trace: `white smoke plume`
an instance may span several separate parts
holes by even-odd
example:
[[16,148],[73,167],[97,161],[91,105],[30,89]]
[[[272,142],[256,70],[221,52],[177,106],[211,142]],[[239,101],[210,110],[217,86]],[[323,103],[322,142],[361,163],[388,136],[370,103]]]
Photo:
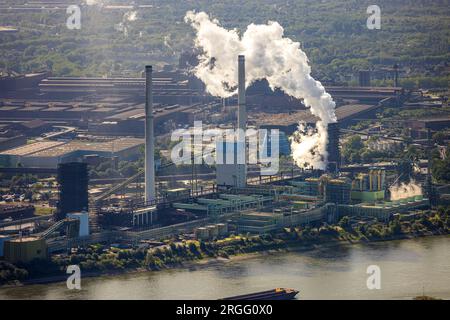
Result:
[[294,160],[299,167],[313,166],[322,169],[326,168],[327,125],[336,121],[335,110],[335,104],[332,98],[325,90],[321,83],[311,77],[311,71],[306,54],[300,48],[300,43],[284,37],[284,30],[279,23],[272,21],[262,25],[250,24],[241,37],[236,29],[228,30],[220,26],[218,20],[210,18],[206,13],[189,11],[185,17],[185,22],[190,23],[196,32],[195,46],[201,50],[200,61],[194,71],[197,77],[205,83],[207,91],[214,96],[229,97],[237,93],[237,55],[245,55],[246,63],[246,86],[259,79],[266,79],[272,90],[280,88],[287,94],[303,101],[312,114],[320,118],[316,125],[315,131],[307,130],[306,135],[304,128],[300,127],[291,141],[292,152]]
[[137,18],[137,13],[139,12],[135,11],[129,11],[125,13],[123,19],[127,21],[135,21]]
[[394,185],[389,188],[391,196],[391,201],[393,201],[407,198],[409,197],[422,195],[422,189],[420,185],[418,184],[413,180],[406,184],[402,183],[399,185]]

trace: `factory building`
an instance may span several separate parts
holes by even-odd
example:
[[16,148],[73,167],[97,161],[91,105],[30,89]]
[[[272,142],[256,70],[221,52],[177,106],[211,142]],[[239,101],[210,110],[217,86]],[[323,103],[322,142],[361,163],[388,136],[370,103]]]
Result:
[[298,187],[300,187],[299,191],[307,195],[312,196],[321,196],[326,203],[331,203],[346,204],[350,203],[350,199],[351,183],[344,178],[336,178],[332,179],[325,175],[324,175],[319,178],[308,178],[302,183],[294,184]]
[[349,204],[350,203],[350,199],[351,183],[345,179],[329,179],[331,180],[326,180],[324,190],[324,197],[326,203]]
[[[106,117],[103,121],[93,122],[88,124],[88,130],[91,134],[114,136],[128,136],[143,137],[145,132],[145,125],[144,121],[145,117],[145,112],[144,105],[138,104],[135,108],[114,114]],[[155,132],[158,133],[163,133],[168,132],[175,128],[169,124],[187,124],[193,120],[193,113],[201,104],[177,105],[179,104],[168,105],[154,104],[153,109]]]
[[352,185],[351,197],[353,201],[367,202],[371,202],[384,200],[385,196],[386,183],[385,170],[381,169],[370,169],[368,173],[361,173],[353,180]]
[[3,105],[0,109],[0,118],[7,120],[22,120],[22,121],[38,119],[52,121],[70,121],[76,123],[85,120],[100,120],[112,115],[131,109],[137,102],[129,103],[125,103],[103,102],[100,97],[96,103],[89,102],[90,100],[84,101],[70,100],[66,102],[59,102],[49,99],[47,101],[35,100],[7,100],[0,102]]
[[10,218],[14,220],[29,218],[33,216],[35,211],[35,207],[33,205],[27,204],[22,204],[13,203],[9,204],[0,204],[0,221]]
[[[42,80],[39,84],[40,91],[48,96],[55,98],[72,98],[80,95],[93,94],[135,95],[136,96],[142,95],[145,90],[145,78],[93,78],[82,77],[78,78],[74,77],[50,77]],[[155,102],[162,103],[175,103],[188,105],[202,100],[202,94],[199,90],[198,85],[194,80],[179,72],[156,72],[153,78],[154,94]]]
[[34,119],[32,120],[11,124],[8,126],[8,130],[19,132],[29,137],[38,136],[42,134],[51,130],[52,129],[52,125],[51,124],[40,119]]
[[[28,88],[37,87],[38,83],[45,78],[51,74],[46,71],[28,74],[19,74],[14,72],[10,72],[0,71],[0,93],[4,93],[14,91],[21,91]],[[11,28],[0,27],[0,33],[11,31],[17,32],[17,29]]]
[[262,125],[258,127],[264,130],[268,130],[267,141],[266,145],[268,154],[270,157],[271,152],[270,133],[269,131],[272,129],[279,129],[279,154],[282,155],[290,156],[291,154],[291,145],[290,143],[288,134],[284,131],[280,130],[278,127],[269,125]]
[[[371,87],[370,85],[371,71],[367,72],[363,72],[361,80],[360,86],[356,87],[340,86],[325,86],[325,89],[335,100],[346,99],[356,100],[360,103],[365,103],[376,104],[385,98],[396,97],[403,94],[403,89],[399,87]],[[255,104],[270,108],[275,106],[283,108],[290,107],[297,107],[301,106],[301,101],[292,98],[279,89],[273,91],[269,86],[267,80],[263,79],[264,80],[255,81],[252,85],[248,87],[248,102],[251,104]]]
[[238,162],[239,158],[239,153],[244,152],[244,146],[239,144],[238,142],[230,141],[221,142],[216,144],[216,182],[218,186],[229,186],[241,188],[245,187],[246,183],[246,165]]
[[322,221],[326,218],[327,212],[327,205],[310,210],[301,212],[299,211],[293,211],[286,214],[282,212],[277,212],[273,213],[269,212],[247,212],[241,214],[237,222],[237,228],[238,232],[243,233],[249,232],[253,233],[262,234],[281,229],[282,228],[297,225],[304,225]]
[[27,139],[24,135],[19,135],[11,137],[1,135],[0,138],[0,152],[3,151],[10,149],[15,148],[22,145],[26,145]]
[[298,193],[313,197],[322,197],[326,203],[348,204],[353,203],[371,203],[379,201],[384,201],[385,197],[385,170],[372,169],[367,173],[359,174],[352,182],[347,178],[330,178],[324,175],[319,178],[307,178],[303,181],[290,181],[290,184],[295,187]]
[[57,146],[64,144],[63,142],[51,141],[40,141],[35,143],[30,144],[26,144],[18,147],[0,152],[0,162],[3,166],[8,167],[17,167],[20,163],[24,166],[35,167],[39,167],[39,165],[46,167],[56,167],[50,163],[47,158],[39,159],[40,161],[35,160],[32,155],[35,153],[42,152]]
[[56,141],[41,141],[0,152],[0,164],[9,167],[15,167],[20,164],[24,167],[55,168],[61,163],[74,162],[81,162],[87,156],[98,155],[96,156],[107,158],[117,157],[118,160],[126,160],[138,158],[140,152],[140,148],[144,143],[143,139],[135,138],[120,138],[107,141],[73,140],[68,142]]
[[152,226],[158,219],[158,211],[156,206],[144,206],[146,207],[136,209],[132,208],[119,208],[113,207],[103,208],[99,211],[98,218],[101,225],[106,226],[115,226],[135,228],[139,228]]
[[409,120],[404,123],[405,127],[410,128],[412,137],[417,138],[427,138],[428,130],[437,131],[448,129],[450,125],[450,117],[442,117],[438,118],[419,119]]
[[289,183],[295,187],[298,191],[298,193],[308,196],[316,197],[316,196],[320,195],[319,184],[319,180],[316,178],[307,178],[303,181],[290,181]]
[[424,209],[429,207],[429,200],[424,198],[421,196],[417,196],[406,199],[402,199],[402,201],[380,201],[373,203],[362,203],[350,205],[346,205],[344,204],[338,205],[338,211],[340,216],[369,217],[375,218],[382,221],[387,221],[392,218],[394,214],[398,213],[409,212],[413,210]]

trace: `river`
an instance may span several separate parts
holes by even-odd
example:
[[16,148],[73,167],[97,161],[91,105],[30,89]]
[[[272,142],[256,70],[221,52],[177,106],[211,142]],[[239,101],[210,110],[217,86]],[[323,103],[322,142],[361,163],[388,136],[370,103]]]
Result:
[[[211,299],[281,287],[295,288],[301,291],[297,299],[409,299],[423,293],[445,299],[450,299],[450,235],[415,239],[321,248],[308,251],[282,252],[271,254],[266,254],[180,269],[165,270],[157,272],[146,272],[81,279],[82,290],[68,290],[65,283],[57,283],[0,289],[0,299]],[[381,275],[381,289],[368,290],[366,283],[368,276],[366,272],[369,265],[376,265],[380,267]]]

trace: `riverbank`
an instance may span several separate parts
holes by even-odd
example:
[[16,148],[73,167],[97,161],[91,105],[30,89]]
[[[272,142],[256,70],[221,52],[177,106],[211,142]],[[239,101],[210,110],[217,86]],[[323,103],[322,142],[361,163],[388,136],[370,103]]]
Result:
[[[220,257],[210,258],[206,258],[198,260],[188,260],[176,265],[165,266],[165,269],[185,269],[196,270],[200,268],[209,267],[230,262],[237,262],[264,256],[276,255],[281,253],[298,252],[304,252],[316,250],[330,249],[338,247],[349,247],[358,244],[366,244],[390,241],[394,241],[414,239],[425,237],[449,236],[449,234],[429,234],[425,235],[417,235],[413,236],[404,235],[392,237],[388,239],[383,239],[367,241],[348,241],[344,240],[325,242],[318,244],[310,244],[288,243],[285,248],[264,250],[256,252],[236,254],[227,258]],[[135,269],[119,270],[104,272],[100,271],[94,272],[82,272],[82,278],[111,277],[126,274],[136,274],[146,272],[157,272],[161,270],[150,270],[142,268]],[[0,288],[8,288],[20,286],[66,282],[68,274],[62,274],[56,276],[30,279],[19,283],[0,286]]]
[[[276,252],[303,251],[362,243],[397,240],[436,235],[449,235],[449,225],[448,209],[427,214],[413,221],[405,221],[393,220],[387,224],[381,223],[375,223],[368,225],[351,226],[345,216],[337,225],[325,225],[314,228],[288,228],[273,234],[252,236],[248,235],[238,235],[210,242],[205,242],[192,240],[182,241],[170,241],[163,247],[146,250],[134,249],[124,250],[97,245],[81,249],[77,252],[66,256],[55,256],[49,261],[37,261],[32,264],[13,266],[28,273],[27,277],[23,276],[12,279],[3,285],[21,285],[38,284],[65,281],[68,275],[64,272],[68,265],[78,264],[84,277],[95,277],[99,276],[141,272],[151,270],[156,271],[164,269],[185,268],[194,268],[266,254],[270,254]],[[13,271],[9,273],[14,275]]]
[[[189,300],[213,300],[225,297],[256,292],[278,287],[296,288],[301,291],[297,298],[301,300],[318,299],[365,299],[376,300],[381,299],[410,300],[421,295],[450,299],[450,236],[426,236],[412,239],[389,241],[379,241],[362,244],[343,244],[339,246],[318,246],[316,250],[306,251],[299,251],[292,249],[234,256],[229,259],[213,259],[213,263],[187,264],[182,267],[167,268],[157,272],[124,273],[115,275],[84,278],[82,273],[81,290],[68,290],[65,282],[20,286],[0,289],[0,299],[9,299],[96,300],[113,299],[170,300],[174,299]],[[382,275],[381,290],[369,290],[366,285],[368,276],[366,270],[369,265],[379,265]]]
[[[167,266],[167,269],[187,268],[194,269],[208,266],[212,266],[229,262],[236,262],[263,256],[268,256],[282,253],[297,252],[303,252],[326,249],[350,247],[354,245],[367,245],[376,243],[416,239],[430,237],[445,237],[450,236],[450,233],[443,234],[439,233],[434,234],[412,235],[402,235],[391,237],[387,239],[382,239],[366,241],[354,241],[342,240],[326,242],[323,242],[319,244],[313,244],[287,243],[286,247],[278,249],[272,249],[249,253],[243,253],[234,255],[227,258],[220,257],[214,258],[208,258],[200,260],[186,261],[179,265]],[[146,272],[147,270],[136,271],[137,272]]]

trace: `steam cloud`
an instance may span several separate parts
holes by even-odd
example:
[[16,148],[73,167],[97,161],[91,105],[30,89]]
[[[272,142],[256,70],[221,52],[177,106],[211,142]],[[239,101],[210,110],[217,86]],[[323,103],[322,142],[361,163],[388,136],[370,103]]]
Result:
[[420,185],[418,184],[413,180],[411,182],[407,183],[408,184],[403,183],[399,185],[392,186],[389,188],[391,195],[391,201],[397,200],[404,199],[409,197],[422,195],[422,189]]
[[124,17],[124,20],[128,21],[132,22],[130,21],[135,21],[137,18],[137,11],[130,11],[125,13],[123,19]]
[[320,169],[325,169],[327,161],[327,127],[329,123],[336,122],[335,109],[335,104],[332,98],[325,90],[321,83],[311,77],[311,71],[306,54],[300,48],[300,43],[284,37],[284,30],[278,22],[270,21],[264,25],[250,24],[240,38],[237,29],[228,30],[220,26],[218,20],[210,18],[206,13],[189,11],[185,15],[185,22],[190,23],[196,32],[195,46],[201,50],[199,65],[194,69],[195,75],[205,83],[207,91],[214,96],[229,97],[237,93],[237,56],[242,53],[246,57],[246,87],[256,80],[263,79],[267,80],[272,90],[280,88],[287,94],[303,101],[312,114],[320,118],[314,130],[299,124],[299,128],[291,138],[291,145],[293,158],[297,166],[302,167],[313,166]]

